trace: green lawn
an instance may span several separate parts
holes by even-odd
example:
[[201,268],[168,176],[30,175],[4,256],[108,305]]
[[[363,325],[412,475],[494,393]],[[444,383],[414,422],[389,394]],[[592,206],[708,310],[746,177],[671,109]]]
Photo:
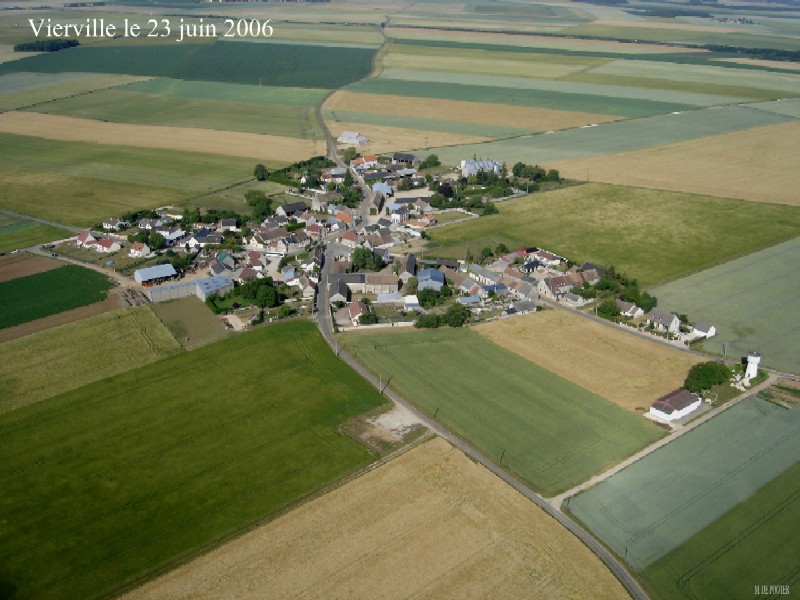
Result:
[[4,215],[0,215],[0,253],[4,253],[15,249],[28,247],[72,236],[72,232],[63,229],[41,224],[36,222],[12,218],[8,218]]
[[649,567],[642,574],[643,582],[654,600],[666,600],[675,598],[721,600],[745,596],[759,585],[788,585],[794,598],[798,583],[797,560],[800,555],[800,539],[796,534],[796,527],[800,519],[800,461],[789,469],[666,556]]
[[4,359],[0,364],[0,414],[53,396],[84,385],[155,361],[180,352],[181,347],[147,306],[114,311],[42,331],[3,343],[2,348]]
[[[500,241],[512,249],[524,246],[542,246],[580,263],[586,260],[605,266],[612,265],[648,286],[685,275],[800,234],[800,208],[664,191],[599,184],[586,184],[498,203],[499,215],[469,221],[431,230],[429,234],[432,241],[425,256],[462,259],[469,249],[476,257],[484,246],[494,248]],[[699,318],[714,320],[712,313]]]
[[461,329],[436,330],[349,335],[342,338],[350,352],[371,371],[379,375],[408,400],[494,460],[515,472],[535,489],[549,496],[569,488],[623,459],[661,436],[663,432],[651,423],[572,383],[494,344],[472,331]]
[[[727,540],[716,528],[714,534],[700,533],[731,510],[751,498],[755,492],[800,461],[800,408],[785,409],[756,398],[750,397],[592,488],[570,499],[568,507],[594,534],[636,571],[641,572],[672,552],[669,562],[695,567],[705,558],[712,564],[719,556],[708,549],[724,547]],[[680,547],[697,535],[703,536],[704,549],[710,552],[699,559],[695,553],[687,562],[680,554]],[[762,547],[754,540],[733,532],[726,533],[744,546],[737,551],[755,557]],[[766,525],[770,508],[757,504],[745,510],[754,526]],[[673,597],[674,585],[661,590],[664,598]],[[753,584],[772,581],[750,581],[744,589],[750,593]],[[724,579],[734,575],[734,571],[716,573]],[[798,489],[795,479],[793,491],[797,497]],[[692,598],[705,598],[705,594],[698,594]],[[796,554],[793,570],[796,575]],[[671,571],[672,576],[684,574]],[[728,597],[741,597],[740,593]]]
[[14,279],[0,283],[0,306],[4,307],[0,315],[0,329],[16,325],[104,300],[112,285],[105,275],[76,265],[68,265],[48,271]]
[[0,416],[3,493],[0,502],[5,521],[0,531],[2,582],[15,586],[17,598],[96,598],[114,594],[121,586],[167,566],[276,513],[296,501],[368,463],[372,458],[366,449],[335,430],[339,424],[382,403],[380,396],[333,355],[310,322],[294,322],[265,327],[107,379]]
[[681,279],[655,289],[654,293],[659,299],[659,305],[666,309],[689,315],[691,319],[712,322],[717,330],[716,336],[702,343],[701,349],[721,355],[726,352],[731,357],[743,356],[753,348],[762,354],[762,363],[773,368],[800,374],[800,305],[797,301],[797,292],[800,288],[800,275],[794,267],[800,254],[800,237]]

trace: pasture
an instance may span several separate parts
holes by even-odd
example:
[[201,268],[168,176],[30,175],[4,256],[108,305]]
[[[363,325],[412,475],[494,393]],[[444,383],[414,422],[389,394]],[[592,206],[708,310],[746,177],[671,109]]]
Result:
[[0,329],[16,325],[104,300],[112,284],[103,274],[75,265],[68,265],[59,268],[32,275],[21,277],[0,283],[0,305],[4,306],[0,319]]
[[39,332],[2,344],[4,359],[0,365],[0,413],[4,413],[108,377],[163,359],[180,351],[180,346],[147,306],[117,310]]
[[226,157],[252,159],[256,161],[297,161],[313,155],[319,145],[311,141],[290,137],[187,127],[182,127],[113,123],[65,116],[13,111],[0,114],[0,132],[69,142],[73,141],[107,145],[119,145],[152,149],[217,154]]
[[48,73],[77,72],[109,73],[253,85],[281,86],[331,89],[356,81],[370,73],[373,49],[291,44],[235,42],[231,41],[206,44],[185,44],[133,45],[114,47],[82,46],[65,51],[37,55],[0,65],[0,75],[19,71]]
[[31,221],[15,218],[0,213],[0,254],[16,249],[29,247],[71,236],[72,232],[59,228]]
[[800,409],[787,410],[753,397],[749,397],[592,488],[570,499],[568,509],[621,558],[627,554],[627,564],[639,573],[699,533],[800,460]]
[[[56,598],[98,598],[114,594],[123,586],[184,559],[269,517],[370,462],[371,457],[365,448],[335,430],[339,424],[382,403],[380,396],[334,356],[309,322],[294,322],[266,327],[157,362],[0,415],[3,493],[0,506],[8,521],[0,533],[0,553],[5,581],[12,582],[19,597]],[[214,373],[225,373],[225,382],[215,380]]]
[[598,597],[623,600],[628,595],[597,557],[550,517],[480,465],[473,462],[439,438],[434,438],[331,492],[129,593],[124,600],[189,599],[199,600],[241,596],[279,599],[308,596],[331,598],[383,598],[387,600],[442,597],[515,599],[522,597]]
[[463,158],[474,154],[509,164],[519,161],[530,163],[546,164],[581,158],[646,149],[667,144],[699,139],[708,136],[789,122],[791,118],[739,106],[686,111],[678,114],[660,114],[652,117],[599,124],[595,127],[586,127],[458,147],[432,149],[440,158],[444,164],[458,164]]
[[732,357],[745,356],[749,350],[758,350],[762,355],[762,364],[777,369],[800,374],[800,305],[797,301],[797,291],[800,287],[800,279],[794,267],[800,250],[800,237],[791,240],[664,285],[653,290],[663,308],[689,314],[691,318],[713,322],[718,333],[699,347],[705,351]]
[[593,181],[702,194],[762,202],[769,202],[800,206],[800,198],[796,192],[800,187],[800,161],[795,150],[800,132],[800,120],[723,134],[626,153],[598,156],[557,163],[562,176],[579,179],[588,177]]
[[565,311],[548,311],[480,324],[473,329],[497,344],[582,387],[630,411],[646,409],[658,398],[682,386],[690,367],[703,359],[629,334],[614,326],[607,326]]
[[[611,265],[637,279],[642,286],[650,286],[694,272],[800,234],[800,210],[794,207],[656,190],[598,184],[587,184],[527,196],[498,204],[499,214],[485,219],[479,219],[432,230],[426,256],[462,259],[470,249],[475,256],[485,246],[494,247],[501,242],[512,248],[527,246],[545,247],[575,261],[587,260],[605,266]],[[714,320],[713,313],[703,316],[690,310],[693,318]]]
[[649,566],[641,575],[643,582],[655,600],[704,598],[710,600],[723,600],[735,597],[743,590],[753,590],[756,585],[788,585],[793,589],[797,584],[796,564],[800,549],[796,532],[796,525],[800,519],[800,462],[798,462],[707,527],[690,538],[670,553]]
[[194,296],[182,299],[151,304],[150,308],[182,347],[187,350],[192,350],[224,338],[228,334],[226,328],[204,303]]
[[346,336],[347,350],[374,373],[381,376],[406,399],[479,449],[487,456],[502,464],[542,493],[550,496],[567,489],[616,463],[660,437],[663,433],[651,423],[511,352],[468,330],[443,329]]

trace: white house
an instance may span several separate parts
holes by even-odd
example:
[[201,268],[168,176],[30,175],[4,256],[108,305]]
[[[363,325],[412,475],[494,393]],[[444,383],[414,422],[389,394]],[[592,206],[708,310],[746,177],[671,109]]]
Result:
[[129,227],[129,223],[126,221],[111,217],[110,217],[103,220],[102,225],[104,229],[108,230],[115,231],[119,229],[123,229]]
[[87,247],[92,247],[96,252],[113,253],[121,250],[121,246],[117,241],[106,238],[101,238],[91,243],[87,243],[83,245]]
[[691,323],[692,330],[692,334],[697,337],[703,337],[708,338],[712,337],[716,334],[716,330],[714,326],[706,322],[700,321],[701,322]]
[[678,389],[660,398],[654,402],[649,411],[651,416],[662,421],[670,422],[681,418],[689,414],[695,410],[701,405],[701,401],[700,397],[684,389]]
[[80,233],[77,238],[76,242],[76,246],[79,247],[91,245],[98,239],[94,237],[89,231],[85,231]]
[[657,331],[673,333],[677,333],[680,328],[680,320],[673,314],[656,309],[653,309],[647,316],[646,323],[653,326]]
[[638,318],[644,315],[644,311],[633,303],[627,302],[616,298],[615,302],[620,311],[621,316],[629,317],[634,318]]
[[132,258],[142,258],[147,256],[151,253],[151,249],[144,243],[140,242],[134,242],[129,251],[128,256]]
[[343,131],[337,139],[337,143],[356,146],[361,145],[365,145],[369,143],[369,139],[357,132],[349,131]]
[[363,302],[359,301],[352,301],[348,306],[348,310],[351,321],[354,326],[358,325],[359,320],[360,316],[369,312],[369,310]]

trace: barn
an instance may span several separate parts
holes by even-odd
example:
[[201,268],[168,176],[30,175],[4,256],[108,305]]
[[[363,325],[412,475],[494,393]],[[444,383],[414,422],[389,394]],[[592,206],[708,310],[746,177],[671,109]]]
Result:
[[147,285],[156,285],[172,279],[178,274],[171,264],[164,264],[137,270],[134,274],[134,278],[137,283]]

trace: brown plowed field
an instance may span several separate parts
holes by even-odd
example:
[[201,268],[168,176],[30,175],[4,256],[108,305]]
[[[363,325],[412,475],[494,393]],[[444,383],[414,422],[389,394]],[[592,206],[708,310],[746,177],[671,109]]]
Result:
[[588,178],[592,181],[701,194],[722,197],[800,206],[800,155],[797,151],[800,134],[800,120],[707,137],[637,151],[562,162],[557,166],[563,176],[580,179]]
[[454,121],[546,131],[570,128],[592,123],[601,123],[618,120],[616,116],[543,109],[530,107],[504,106],[500,109],[495,105],[485,103],[399,96],[395,95],[362,93],[337,91],[325,102],[324,109],[407,116],[419,118]]
[[17,278],[48,271],[65,265],[63,262],[40,257],[25,253],[19,253],[0,257],[0,282],[8,281]]
[[154,599],[309,598],[341,599],[473,598],[512,599],[525,598],[629,598],[624,589],[596,556],[549,516],[480,465],[474,463],[438,437],[318,499],[312,501],[125,596],[129,599]]
[[112,123],[79,118],[35,113],[10,111],[0,114],[0,131],[8,133],[52,139],[195,152],[278,161],[284,162],[304,159],[314,154],[316,146],[313,141],[287,137],[193,128]]
[[690,366],[702,360],[698,357],[561,310],[553,310],[481,324],[473,329],[494,342],[570,381],[605,398],[626,409],[647,408],[659,397],[682,386]]

